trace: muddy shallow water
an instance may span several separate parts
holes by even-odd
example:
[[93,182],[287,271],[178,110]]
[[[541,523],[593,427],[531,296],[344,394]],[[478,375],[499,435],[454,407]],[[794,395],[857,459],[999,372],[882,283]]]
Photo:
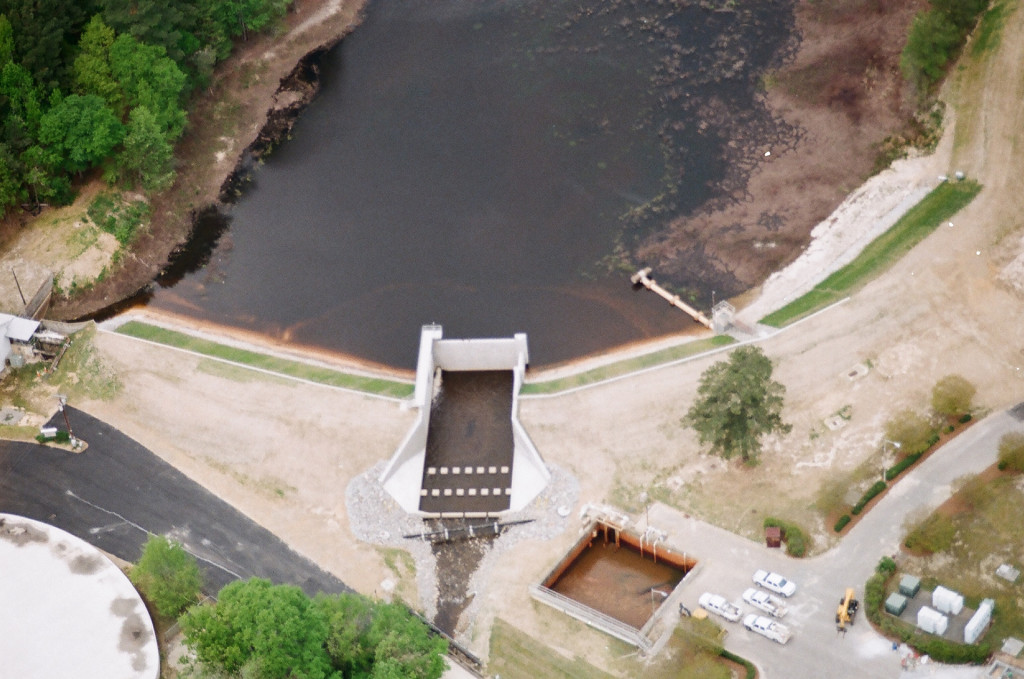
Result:
[[[771,120],[755,99],[758,74],[777,64],[793,30],[790,2],[757,3],[756,10],[723,10],[717,3],[558,1],[379,0],[369,4],[366,21],[321,63],[323,90],[296,125],[291,136],[253,174],[237,205],[208,221],[216,244],[203,266],[171,286],[158,289],[149,305],[405,369],[414,365],[419,325],[434,322],[444,325],[446,336],[498,336],[528,332],[533,366],[548,365],[645,338],[692,330],[692,321],[647,292],[632,290],[627,279],[638,264],[628,256],[634,243],[656,231],[670,216],[684,214],[719,196],[719,183],[730,175],[730,126]],[[713,293],[736,293],[727,277],[675,288],[706,307]],[[717,111],[717,120],[699,120],[696,112]]]

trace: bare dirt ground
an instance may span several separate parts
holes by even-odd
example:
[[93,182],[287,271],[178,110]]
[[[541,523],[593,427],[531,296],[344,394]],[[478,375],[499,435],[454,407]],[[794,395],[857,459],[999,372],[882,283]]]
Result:
[[[791,434],[768,441],[760,466],[745,468],[702,454],[693,434],[678,423],[693,399],[700,373],[721,356],[707,357],[569,394],[523,400],[521,418],[543,456],[578,479],[580,502],[610,502],[635,513],[643,512],[643,493],[743,535],[756,537],[764,515],[793,519],[815,534],[815,550],[827,549],[833,537],[817,508],[822,495],[856,495],[880,473],[882,425],[897,409],[927,410],[932,385],[945,374],[960,373],[978,387],[976,402],[983,411],[998,410],[1023,400],[1024,388],[1024,229],[1021,222],[1024,182],[1018,167],[1024,112],[1019,105],[1024,77],[1024,13],[1017,7],[1007,18],[1000,47],[985,60],[965,63],[945,89],[954,116],[937,155],[905,164],[878,180],[895,191],[919,187],[959,168],[986,187],[973,203],[891,269],[846,302],[760,343],[777,366],[775,375],[787,388],[785,418],[794,425]],[[98,356],[123,385],[112,399],[75,403],[128,433],[363,593],[383,595],[393,589],[416,607],[428,608],[430,592],[396,553],[357,539],[344,501],[347,484],[393,453],[414,417],[395,402],[269,377],[103,332],[94,340]],[[573,527],[548,540],[521,540],[498,558],[485,561],[472,607],[457,636],[475,652],[486,657],[490,623],[498,616],[571,657],[581,655],[600,665],[612,650],[607,639],[530,601],[527,586],[540,580],[577,536]],[[870,228],[871,210],[850,208],[831,223],[833,235]],[[808,270],[829,265],[797,260],[792,280],[806,280]],[[848,245],[830,245],[827,228],[815,249],[841,255]],[[786,285],[765,284],[766,301],[787,296]],[[841,427],[831,430],[824,421],[840,412]],[[871,205],[880,194],[864,192],[861,200]],[[744,303],[757,304],[757,290]]]

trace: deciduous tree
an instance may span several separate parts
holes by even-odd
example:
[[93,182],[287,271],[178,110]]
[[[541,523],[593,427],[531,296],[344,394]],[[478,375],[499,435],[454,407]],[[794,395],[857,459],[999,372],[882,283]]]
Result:
[[169,186],[174,180],[173,157],[173,148],[163,133],[154,115],[144,106],[139,106],[131,111],[123,143],[123,149],[117,159],[117,172],[123,180],[142,186],[145,190],[161,190]]
[[885,425],[885,435],[886,439],[900,444],[900,451],[903,456],[925,451],[929,446],[935,430],[928,418],[910,409],[905,409],[896,413]]
[[264,579],[231,583],[220,592],[217,603],[192,607],[180,620],[186,645],[194,651],[197,663],[203,669],[235,676],[250,676],[262,679],[342,678],[387,679],[438,679],[444,671],[445,640],[431,634],[430,629],[401,605],[376,603],[357,594],[319,595],[312,601],[297,587],[272,584]]
[[390,677],[405,679],[438,679],[445,669],[442,657],[448,647],[444,639],[433,635],[425,624],[411,615],[405,607],[398,604],[376,603],[358,595],[344,594],[336,597],[322,598],[316,600],[329,624],[327,647],[335,667],[343,671],[344,676],[363,676],[379,679]]
[[998,467],[1003,470],[1007,469],[1019,472],[1024,472],[1024,433],[1018,432],[1010,432],[1002,436],[998,445]]
[[753,463],[760,453],[762,436],[774,432],[788,432],[791,426],[783,422],[781,415],[785,387],[772,379],[772,363],[758,347],[746,346],[734,350],[727,361],[718,362],[706,370],[700,379],[697,398],[682,422],[696,430],[702,444],[710,444],[712,452],[728,459],[738,454],[744,462]]
[[142,106],[147,108],[158,123],[161,131],[168,140],[175,140],[184,128],[186,117],[180,104],[187,77],[167,55],[162,47],[143,44],[125,33],[116,38],[110,49],[110,66],[112,75],[120,87],[123,103],[129,110]]
[[264,578],[233,582],[221,590],[216,604],[193,607],[182,618],[180,623],[188,646],[193,649],[202,663],[228,673],[236,673],[246,665],[259,668],[259,676],[269,679],[321,679],[334,675],[325,647],[327,624],[311,605],[309,598],[298,587],[287,585],[273,585]]
[[112,151],[124,138],[124,127],[102,98],[95,94],[79,95],[75,94],[58,100],[40,120],[39,141],[56,151],[63,158],[62,167],[69,172],[81,172],[95,166],[110,155]]
[[932,392],[932,408],[937,414],[948,417],[957,417],[970,412],[973,398],[977,391],[974,385],[965,378],[957,374],[951,374],[945,376],[936,383]]
[[33,203],[48,202],[63,203],[70,202],[72,197],[69,181],[59,173],[60,156],[51,150],[38,145],[32,145],[23,152],[20,157],[20,165],[22,173],[22,180],[27,186]]
[[202,577],[195,558],[184,549],[181,544],[162,536],[153,535],[147,540],[138,564],[129,572],[129,577],[161,615],[174,619],[189,605],[198,601],[202,584]]

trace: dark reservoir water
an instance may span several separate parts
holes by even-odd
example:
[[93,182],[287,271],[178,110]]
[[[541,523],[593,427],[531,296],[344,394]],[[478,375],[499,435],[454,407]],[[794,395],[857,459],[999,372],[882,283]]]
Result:
[[[647,291],[633,291],[627,278],[640,263],[619,255],[673,214],[686,214],[711,198],[729,160],[725,126],[694,119],[697,102],[713,97],[724,103],[714,110],[750,113],[758,74],[775,62],[793,22],[788,2],[759,2],[742,11],[711,9],[731,3],[621,2],[614,0],[370,0],[366,19],[322,64],[323,91],[298,121],[292,135],[253,173],[251,183],[226,216],[227,225],[206,265],[153,295],[149,305],[401,368],[413,368],[421,324],[442,323],[447,337],[529,335],[532,366],[548,365],[638,340],[693,329],[694,322]],[[695,290],[695,299],[707,300],[710,290]]]

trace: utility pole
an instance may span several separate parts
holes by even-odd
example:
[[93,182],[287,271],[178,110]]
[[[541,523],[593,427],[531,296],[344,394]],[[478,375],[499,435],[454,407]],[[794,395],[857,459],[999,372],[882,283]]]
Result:
[[15,272],[14,268],[12,266],[11,271],[12,275],[14,278],[18,291],[23,303],[23,306],[27,306],[27,302],[24,297],[21,287]]
[[72,432],[71,428],[65,407],[67,402],[67,396],[59,393],[57,396],[59,404],[59,409],[63,416],[66,426],[72,447],[77,447],[77,442]]

